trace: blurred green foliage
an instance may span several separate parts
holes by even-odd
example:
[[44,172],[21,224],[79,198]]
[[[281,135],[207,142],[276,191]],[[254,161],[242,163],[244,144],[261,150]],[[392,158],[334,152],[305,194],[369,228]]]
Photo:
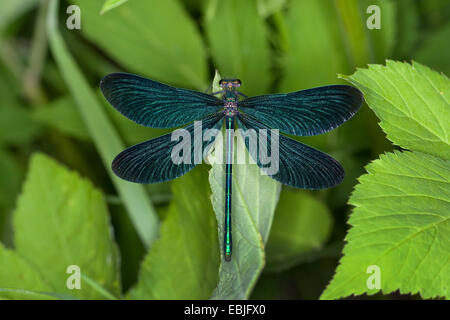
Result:
[[[97,89],[101,77],[113,71],[131,72],[173,85],[205,91],[211,81],[216,67],[225,76],[235,76],[243,79],[242,92],[249,95],[292,91],[325,84],[344,83],[336,74],[352,74],[357,67],[365,67],[370,63],[384,64],[385,59],[418,61],[448,75],[450,71],[449,46],[450,4],[445,0],[269,0],[247,1],[190,0],[102,1],[83,0],[61,1],[55,28],[67,48],[54,49],[54,35],[46,27],[50,3],[46,0],[1,0],[0,5],[0,239],[0,287],[28,288],[29,292],[9,292],[1,297],[16,298],[42,298],[42,292],[77,295],[62,288],[66,277],[67,257],[54,258],[57,245],[68,245],[67,254],[72,251],[74,263],[89,269],[86,276],[113,295],[134,298],[208,298],[216,285],[219,255],[216,223],[210,197],[212,192],[206,176],[207,166],[201,166],[177,181],[143,187],[119,185],[110,174],[110,157],[121,148],[159,135],[165,131],[141,127],[124,118],[105,102]],[[348,198],[367,163],[393,148],[378,125],[378,119],[366,105],[353,119],[336,130],[323,135],[299,139],[332,155],[342,163],[347,173],[344,183],[331,190],[309,192],[283,187],[267,244],[265,268],[249,298],[278,299],[314,299],[319,297],[332,277],[343,247],[349,211]],[[154,212],[160,220],[160,238],[148,252],[134,212]],[[375,3],[381,7],[381,29],[366,29],[366,7]],[[66,28],[67,8],[71,3],[81,7],[81,30]],[[173,289],[163,273],[175,276],[177,268],[190,271],[186,285]],[[57,199],[63,197],[75,206],[63,210],[45,207],[45,197]],[[108,298],[97,288],[88,286],[81,298]],[[191,257],[175,261],[169,260],[173,250]],[[67,227],[52,224],[59,214],[66,220]],[[148,293],[149,284],[157,280],[159,292]],[[109,233],[111,224],[121,260],[116,259],[116,247]],[[194,241],[192,252],[179,246],[185,241]],[[142,207],[133,209],[129,203],[135,193],[137,201]],[[64,236],[80,232],[79,242],[74,237],[66,243]],[[52,232],[64,235],[58,241],[50,239]],[[56,260],[59,274],[48,266]],[[95,207],[95,214],[89,215],[87,205]],[[27,198],[39,205],[30,209]],[[410,298],[392,293],[391,298]],[[47,155],[32,156],[37,150]],[[92,256],[95,262],[88,263],[84,260]],[[53,47],[49,53],[49,37]],[[55,52],[69,53],[63,57]],[[95,233],[89,223],[95,223]]]

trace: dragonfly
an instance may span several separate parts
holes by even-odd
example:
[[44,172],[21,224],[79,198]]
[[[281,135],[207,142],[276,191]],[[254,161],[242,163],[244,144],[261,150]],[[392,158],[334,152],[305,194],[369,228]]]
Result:
[[[241,85],[241,80],[224,78],[219,81],[220,91],[209,93],[175,87],[136,75],[127,73],[112,73],[102,79],[100,85],[102,93],[111,105],[127,118],[143,126],[155,128],[176,128],[180,126],[190,134],[194,134],[196,121],[201,121],[201,134],[210,129],[220,131],[225,123],[226,134],[225,193],[223,238],[223,254],[225,261],[230,261],[232,254],[232,225],[231,221],[232,201],[232,185],[233,131],[237,126],[242,129],[265,130],[271,134],[265,134],[266,145],[271,145],[271,140],[276,139],[278,143],[278,171],[267,175],[283,184],[296,188],[316,190],[334,187],[344,180],[344,169],[335,159],[325,153],[299,142],[285,135],[310,136],[326,133],[347,121],[358,111],[363,101],[362,93],[356,88],[348,85],[329,85],[282,94],[272,94],[249,97],[237,90]],[[199,161],[194,161],[195,154],[191,153],[191,160],[178,163],[173,161],[172,150],[179,142],[169,133],[124,149],[112,161],[112,170],[117,176],[128,181],[145,184],[167,181],[180,177],[194,168]],[[210,141],[186,139],[185,146],[204,150],[209,147]],[[264,171],[267,167],[254,151],[250,153],[258,166]],[[247,138],[245,144],[250,152],[251,146]]]

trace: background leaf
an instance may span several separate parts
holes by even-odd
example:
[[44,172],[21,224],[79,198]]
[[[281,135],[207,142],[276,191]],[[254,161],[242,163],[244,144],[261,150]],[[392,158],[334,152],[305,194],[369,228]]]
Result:
[[[68,275],[66,271],[69,265],[78,265],[83,273],[108,290],[118,295],[120,291],[120,280],[118,276],[118,263],[117,250],[114,244],[110,227],[107,208],[101,193],[92,186],[90,182],[81,178],[77,174],[67,170],[48,157],[38,153],[32,158],[28,175],[13,218],[15,230],[14,241],[16,252],[26,259],[33,267],[38,269],[43,278],[52,288],[54,292],[63,293],[85,298],[104,298],[84,283],[81,290],[70,290],[65,286]],[[35,286],[28,288],[34,290],[40,290],[39,282]]]
[[410,57],[419,38],[420,22],[419,10],[417,3],[413,3],[409,0],[397,0],[397,12],[396,19],[397,23],[395,41],[395,52],[396,56],[401,57]]
[[[88,130],[85,125],[81,116],[76,107],[76,102],[70,95],[56,100],[45,107],[34,110],[32,114],[33,118],[41,123],[53,128],[57,129],[69,136],[84,140],[92,140]],[[122,116],[118,111],[111,107],[99,93],[99,99],[105,102],[102,106],[105,110],[104,112],[108,114],[116,127],[118,132],[123,138],[127,145],[133,145],[148,139],[153,138],[168,132],[166,129],[157,129],[145,127],[137,124]]]
[[3,225],[5,221],[8,216],[7,212],[12,208],[15,202],[15,199],[20,190],[20,185],[22,177],[22,173],[20,167],[16,161],[13,155],[10,151],[0,149],[0,211],[4,213],[0,215],[0,230],[3,229]]
[[38,0],[2,0],[0,7],[0,33],[5,26],[12,21],[22,14],[26,12],[38,4]]
[[[111,212],[111,222],[122,259],[120,266],[123,293],[139,287],[135,295],[151,296],[149,278],[139,277],[139,265],[143,260],[147,262],[142,269],[162,273],[162,263],[144,260],[152,240],[158,237],[158,220],[170,219],[170,230],[182,230],[173,222],[181,220],[174,212],[175,203],[196,194],[195,188],[183,188],[174,195],[171,189],[172,182],[142,186],[119,180],[110,173],[111,159],[126,147],[168,132],[140,126],[122,116],[99,93],[99,82],[102,77],[116,71],[132,72],[177,86],[205,90],[214,67],[221,67],[225,76],[244,77],[242,91],[248,95],[292,91],[328,84],[345,83],[335,77],[337,73],[352,74],[355,67],[367,68],[367,63],[384,63],[385,59],[408,61],[412,58],[448,75],[447,36],[450,7],[449,0],[412,1],[408,0],[278,0],[228,1],[208,0],[128,1],[101,15],[106,0],[79,0],[59,1],[37,0],[1,0],[0,8],[0,238],[5,248],[12,248],[14,231],[11,217],[32,153],[41,151],[90,180],[105,196]],[[282,188],[273,230],[275,235],[292,235],[280,251],[293,259],[272,260],[278,252],[267,242],[267,262],[261,275],[262,261],[256,254],[246,284],[239,288],[240,279],[226,284],[242,297],[253,299],[317,299],[332,277],[339,260],[347,229],[347,220],[351,210],[347,200],[366,164],[383,153],[399,147],[387,140],[373,111],[363,106],[355,116],[336,130],[320,136],[295,138],[331,155],[343,165],[347,174],[342,184],[333,189],[307,192]],[[41,272],[16,252],[6,249],[8,258],[0,267],[0,274],[24,278],[24,288],[0,290],[8,298],[41,298],[75,299],[71,295],[55,293],[43,288],[30,288],[26,277]],[[189,298],[189,287],[195,297],[210,297],[214,280],[200,288],[195,276],[185,280],[176,273],[180,282],[187,282],[175,294]],[[414,129],[414,123],[421,120],[396,115],[398,109],[389,107],[383,123],[389,122],[394,129]],[[65,10],[72,3],[81,7],[81,30],[69,30],[65,24],[69,16]],[[366,25],[368,5],[381,6],[381,29],[369,30]],[[448,149],[445,143],[433,147],[428,140],[400,133],[400,138],[441,153]],[[388,294],[365,295],[364,299],[418,299],[419,295],[402,295],[398,291]],[[309,236],[319,241],[320,249],[306,249],[299,240],[313,230],[322,230]],[[82,285],[92,289],[96,297],[115,298],[84,276]],[[326,237],[320,226],[329,221],[316,212],[329,211],[333,218],[332,229]],[[169,283],[156,279],[158,292],[170,292]],[[404,86],[421,78],[416,69],[408,80],[399,80]],[[428,95],[435,92],[419,85],[411,91]],[[164,256],[161,249],[157,257],[172,266],[173,261]],[[440,113],[437,117],[447,125],[448,113]],[[175,249],[183,267],[187,260]],[[49,37],[53,51],[47,55]],[[401,144],[400,148],[415,149],[411,146]],[[291,193],[297,194],[301,201],[296,201]],[[46,15],[49,20],[49,28],[45,28]],[[18,276],[10,267],[21,270]],[[397,139],[396,132],[391,132],[392,139]],[[169,238],[163,246],[170,248]],[[309,223],[301,223],[306,216]],[[139,278],[145,282],[137,284]]]
[[320,299],[333,299],[365,293],[374,294],[380,290],[367,288],[367,281],[370,275],[366,271],[369,266],[374,265],[379,266],[381,273],[381,291],[386,294],[399,289],[401,293],[420,293],[423,298],[449,297],[450,269],[450,241],[448,237],[450,230],[450,162],[423,153],[401,152],[396,151],[382,156],[365,168],[368,174],[362,176],[350,200],[351,205],[356,206],[348,223],[352,226],[346,238],[347,243],[344,249],[344,255],[333,279]]
[[35,109],[33,113],[33,118],[44,124],[57,129],[71,136],[85,140],[89,140],[90,136],[80,115],[76,108],[75,101],[69,96],[53,101],[44,108]]
[[25,292],[27,288],[33,288],[34,290],[45,291],[50,291],[51,287],[44,281],[38,271],[31,266],[31,265],[12,250],[5,248],[0,242],[0,298],[13,299],[46,299],[41,295],[31,296],[24,292],[10,291],[9,289],[20,289]]
[[[279,13],[276,17],[276,24],[280,32],[279,45],[283,52],[280,61],[283,73],[283,77],[278,88],[279,92],[288,92],[311,87],[336,83],[336,74],[350,71],[356,66],[363,66],[369,62],[373,63],[381,60],[388,56],[393,46],[394,34],[395,5],[392,1],[320,0],[300,0],[291,2],[289,11],[285,13]],[[380,6],[382,28],[369,30],[366,26],[366,20],[369,16],[365,10],[371,3]]]
[[257,0],[257,4],[258,12],[261,17],[266,18],[276,12],[283,8],[287,3],[287,0]]
[[[449,297],[450,269],[448,263],[450,256],[448,234],[450,230],[450,196],[449,189],[450,168],[448,139],[449,127],[447,122],[449,106],[448,97],[450,82],[445,76],[417,63],[411,65],[399,62],[387,61],[386,66],[373,65],[346,78],[358,86],[363,92],[369,105],[382,120],[381,125],[391,140],[403,147],[409,147],[413,152],[393,152],[384,155],[366,167],[368,174],[361,176],[349,203],[356,206],[349,220],[351,227],[346,238],[347,243],[343,251],[344,255],[333,279],[320,298],[333,299],[365,293],[373,294],[381,290],[385,294],[398,290],[403,294],[420,294],[423,298]],[[369,287],[369,268],[376,265],[381,272],[381,284],[379,288]]]
[[447,25],[429,35],[416,53],[414,59],[421,63],[425,64],[433,69],[442,71],[448,76],[450,73],[450,61],[443,52],[447,52],[450,48],[449,42],[445,40],[450,39],[450,22]]
[[364,93],[365,99],[381,120],[380,125],[387,134],[387,138],[401,147],[424,152],[441,157],[445,159],[450,159],[449,137],[450,123],[445,120],[450,118],[450,83],[445,75],[440,74],[418,63],[409,64],[400,62],[387,61],[386,66],[376,65],[370,65],[368,69],[360,69],[352,75],[343,77],[361,89]]
[[[335,81],[338,70],[347,70],[348,65],[343,44],[339,39],[338,19],[332,2],[325,0],[314,1],[308,0],[291,1],[291,9],[284,14],[277,15],[277,26],[280,31],[280,45],[283,50],[283,54],[280,59],[283,75],[278,90],[283,93],[315,86],[329,84]],[[314,32],[311,32],[311,25],[315,25]]]
[[248,164],[244,165],[234,164],[233,169],[232,216],[233,248],[232,259],[228,262],[224,261],[223,252],[224,211],[225,179],[224,165],[213,164],[209,176],[209,180],[212,192],[211,199],[218,223],[219,228],[219,240],[221,251],[221,261],[219,273],[219,282],[212,296],[213,299],[246,299],[250,294],[265,264],[265,258],[264,247],[268,237],[281,186],[279,183],[267,176],[262,175],[257,164]]
[[40,129],[39,123],[33,119],[28,110],[17,105],[7,105],[9,106],[0,107],[0,145],[2,144],[15,145],[29,143],[38,133]]
[[104,3],[102,8],[100,14],[104,14],[106,12],[123,4],[129,0],[106,0]]
[[195,25],[177,1],[173,0],[158,1],[160,0],[130,1],[104,15],[99,15],[102,5],[101,1],[81,0],[71,1],[80,6],[83,15],[82,31],[88,38],[103,49],[129,71],[161,81],[176,85],[206,90],[206,72],[205,53],[202,40]]
[[135,184],[131,184],[119,178],[112,172],[111,165],[112,161],[116,155],[120,153],[124,148],[123,144],[98,100],[88,85],[84,77],[68,51],[56,25],[57,3],[55,0],[51,0],[48,18],[48,29],[50,45],[53,54],[60,68],[63,77],[71,92],[72,96],[77,104],[86,126],[95,143],[104,165],[111,179],[122,198],[135,227],[143,243],[148,247],[157,236],[158,220],[155,211],[142,186]]
[[[209,297],[218,280],[218,267],[219,261],[217,241],[217,226],[208,196],[207,174],[201,166],[195,169],[184,176],[174,181],[172,185],[174,198],[170,205],[166,218],[161,226],[161,237],[154,244],[141,265],[139,280],[137,286],[131,290],[128,296],[131,299],[205,299]],[[188,195],[185,190],[191,190]]]
[[269,50],[267,28],[264,21],[258,13],[256,1],[241,1],[237,0],[221,1],[212,0],[206,8],[205,19],[205,28],[209,43],[211,47],[211,52],[214,64],[220,71],[224,78],[229,78],[238,77],[242,82],[242,91],[248,95],[254,95],[266,92],[271,80],[269,69],[270,65]]
[[305,191],[300,191],[286,190],[281,193],[280,198],[275,214],[266,249],[267,259],[267,265],[264,270],[267,271],[279,271],[287,269],[292,266],[306,255],[314,251],[319,251],[328,239],[332,228],[333,219],[327,207],[318,200]]

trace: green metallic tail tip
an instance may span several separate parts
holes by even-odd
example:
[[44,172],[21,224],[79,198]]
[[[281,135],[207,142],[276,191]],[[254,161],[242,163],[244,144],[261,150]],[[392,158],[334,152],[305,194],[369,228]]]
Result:
[[231,261],[231,254],[225,254],[225,261]]

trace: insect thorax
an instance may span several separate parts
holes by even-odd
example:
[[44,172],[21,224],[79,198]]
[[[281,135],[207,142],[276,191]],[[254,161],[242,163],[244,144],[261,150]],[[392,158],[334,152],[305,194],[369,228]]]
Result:
[[223,111],[226,116],[235,116],[238,112],[238,108],[237,103],[238,99],[235,91],[234,90],[230,91],[226,90],[223,95],[224,106]]

